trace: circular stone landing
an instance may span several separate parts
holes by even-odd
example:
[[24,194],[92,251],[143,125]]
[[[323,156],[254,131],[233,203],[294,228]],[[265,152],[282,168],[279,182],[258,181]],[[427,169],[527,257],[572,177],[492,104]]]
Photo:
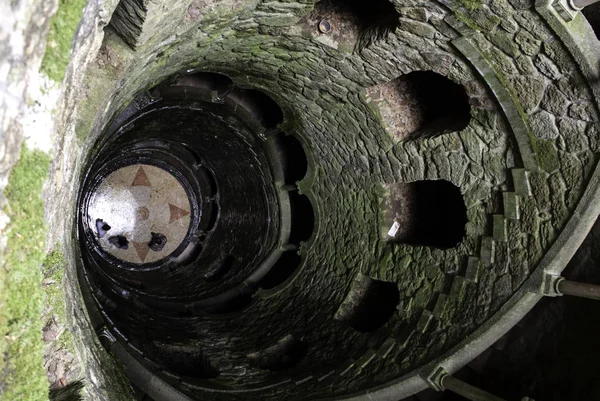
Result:
[[92,195],[88,211],[88,224],[94,233],[101,249],[122,261],[137,264],[156,262],[170,255],[183,242],[189,229],[191,218],[190,212],[191,208],[190,201],[182,184],[166,170],[146,164],[137,164],[121,168],[113,172],[103,180]]

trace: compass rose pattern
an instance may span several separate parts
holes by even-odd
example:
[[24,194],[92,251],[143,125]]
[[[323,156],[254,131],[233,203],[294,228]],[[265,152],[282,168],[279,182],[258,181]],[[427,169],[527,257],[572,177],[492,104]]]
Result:
[[[166,170],[146,164],[137,164],[118,169],[105,178],[92,196],[88,210],[89,226],[97,233],[96,238],[102,249],[122,261],[139,264],[155,262],[168,256],[183,242],[189,229],[191,218],[191,205],[184,188],[178,180]],[[97,227],[107,227],[111,227],[107,232],[98,233]]]

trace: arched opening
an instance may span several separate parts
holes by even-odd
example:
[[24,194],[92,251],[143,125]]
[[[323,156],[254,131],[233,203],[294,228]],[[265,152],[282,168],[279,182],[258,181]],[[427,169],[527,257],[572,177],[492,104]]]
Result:
[[356,51],[368,46],[375,41],[385,37],[389,33],[394,32],[399,25],[399,20],[400,16],[392,3],[387,0],[376,0],[368,2],[360,0],[323,0],[316,4],[312,17],[320,21],[319,26],[319,30],[324,33],[334,32],[341,35],[356,35]]
[[361,274],[354,281],[348,295],[336,313],[334,319],[345,323],[360,332],[372,332],[377,330],[383,326],[393,315],[399,302],[399,291],[395,283],[374,279]]
[[279,371],[292,368],[298,364],[304,357],[308,351],[308,347],[303,341],[299,340],[292,335],[288,335],[279,341],[274,345],[260,352],[251,354],[249,356],[253,363],[262,369],[273,371]]
[[446,180],[424,180],[407,183],[395,184],[388,187],[389,191],[387,202],[386,218],[391,227],[388,236],[390,242],[446,249],[455,247],[461,242],[465,234],[465,226],[467,221],[466,208],[463,197],[458,187]]
[[382,116],[394,137],[399,140],[409,140],[433,138],[439,135],[464,130],[471,120],[469,98],[464,88],[459,84],[442,75],[432,71],[413,71],[387,83],[369,88],[367,92],[368,97],[377,105]]

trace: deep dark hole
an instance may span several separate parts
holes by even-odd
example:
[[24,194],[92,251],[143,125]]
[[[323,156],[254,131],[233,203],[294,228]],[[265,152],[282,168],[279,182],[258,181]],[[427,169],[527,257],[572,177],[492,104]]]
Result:
[[268,128],[275,127],[279,124],[283,122],[283,112],[279,106],[272,98],[261,92],[253,90],[248,90],[245,95],[251,99],[255,104],[259,105],[262,111],[262,124]]
[[296,270],[300,264],[301,258],[297,251],[294,250],[285,252],[265,277],[260,281],[259,286],[264,289],[272,289],[285,282]]
[[340,15],[342,19],[348,19],[353,21],[358,25],[359,35],[359,40],[358,47],[362,48],[367,46],[376,40],[384,37],[389,33],[394,32],[399,25],[399,20],[400,16],[392,3],[387,0],[374,0],[370,1],[360,0],[321,0],[315,7],[315,13],[326,15],[333,12]]
[[460,131],[466,128],[470,121],[470,111],[469,98],[464,88],[446,77],[432,71],[415,71],[401,77],[400,79],[408,81],[416,95],[422,110],[424,122],[418,130],[410,135],[409,139],[430,138],[445,133]]
[[199,169],[199,177],[207,191],[204,195],[209,198],[217,195],[218,187],[215,178],[212,173],[204,169]]
[[247,113],[246,118],[257,121],[265,128],[273,128],[282,123],[284,118],[282,110],[276,102],[267,95],[257,90],[246,90],[236,89],[226,98],[226,103],[231,109],[236,110],[238,113],[243,112]]
[[300,362],[308,352],[308,346],[303,342],[292,337],[289,340],[272,348],[267,350],[261,354],[258,362],[258,366],[263,369],[274,371],[279,371],[292,368]]
[[354,290],[361,293],[356,295],[357,302],[353,305],[353,307],[341,320],[346,322],[351,327],[360,332],[373,332],[380,328],[393,316],[400,299],[399,291],[395,283],[366,278],[365,279],[369,281],[364,281]]
[[219,213],[219,209],[217,204],[212,201],[208,201],[203,205],[202,212],[206,218],[203,218],[202,223],[200,229],[206,232],[211,231],[215,227],[218,217]]
[[465,234],[465,225],[467,221],[466,208],[462,195],[458,187],[446,180],[427,180],[403,184],[401,189],[406,195],[402,201],[397,205],[399,213],[408,213],[408,229],[404,238],[399,238],[399,242],[411,245],[418,245],[446,249],[457,246],[462,240]]
[[225,93],[233,87],[233,81],[225,75],[209,72],[203,72],[182,76],[177,81],[177,85],[189,86],[208,89],[209,90],[216,91],[221,95]]
[[233,82],[230,78],[225,75],[216,73],[208,72],[204,72],[201,74],[205,81],[209,83],[208,85],[211,89],[220,91],[224,91],[229,88],[233,87]]
[[596,3],[583,8],[582,12],[595,32],[597,38],[600,38],[600,3]]
[[307,174],[308,164],[307,157],[301,144],[298,139],[290,135],[279,135],[280,153],[283,163],[284,168],[285,182],[289,184],[294,184],[294,183],[302,180]]
[[[272,179],[283,175],[289,184],[302,180],[308,172],[307,156],[297,138],[283,134],[278,126],[283,122],[283,111],[270,97],[258,91],[235,88],[224,97],[224,104],[214,97],[214,91],[232,85],[228,77],[203,73],[178,77],[161,87],[162,98],[148,96],[126,116],[127,128],[116,132],[122,125],[115,125],[114,146],[106,145],[107,161],[122,144],[132,144],[131,148],[144,157],[160,156],[165,164],[181,171],[192,189],[186,193],[195,199],[202,215],[197,224],[188,229],[188,248],[175,258],[157,263],[157,268],[111,271],[111,278],[99,270],[115,261],[100,254],[98,265],[88,263],[84,267],[96,281],[90,283],[93,288],[107,286],[107,296],[117,301],[114,305],[100,301],[110,325],[144,353],[149,369],[159,368],[181,376],[202,379],[218,377],[218,369],[234,369],[224,366],[229,355],[229,345],[224,346],[224,355],[216,358],[212,367],[207,358],[206,335],[220,343],[218,325],[206,324],[208,314],[232,314],[250,308],[258,287],[243,280],[280,245],[287,245],[286,251],[263,282],[268,289],[286,281],[297,269],[301,261],[295,246],[313,236],[315,219],[310,200],[296,191],[291,191],[291,245],[278,243],[282,217],[277,196],[280,182]],[[307,347],[302,341],[283,342],[277,353],[264,355],[260,367],[275,371],[293,367],[306,355]],[[260,134],[270,127],[275,129],[267,130],[282,140],[282,155],[266,154]],[[156,252],[173,239],[166,236],[167,232],[153,227],[152,238],[147,244]],[[122,235],[108,236],[112,245],[126,250],[129,241]],[[281,156],[272,166],[284,165],[284,172],[268,170],[270,156]],[[80,227],[89,236],[106,227],[103,221],[96,227]],[[194,245],[201,254],[184,255]],[[168,146],[162,143],[162,135],[168,135]],[[85,243],[81,243],[83,252],[89,251]],[[212,171],[222,175],[214,178]],[[85,254],[88,260],[95,256]],[[220,316],[225,322],[229,316]]]
[[296,191],[290,192],[289,191],[291,208],[291,230],[289,242],[296,245],[303,241],[307,241],[312,235],[314,228],[314,220],[315,218],[313,209],[310,200],[305,195],[301,195]]
[[227,301],[212,307],[206,308],[207,312],[218,314],[224,314],[238,312],[244,309],[249,306],[252,302],[252,296],[248,294],[241,294]]

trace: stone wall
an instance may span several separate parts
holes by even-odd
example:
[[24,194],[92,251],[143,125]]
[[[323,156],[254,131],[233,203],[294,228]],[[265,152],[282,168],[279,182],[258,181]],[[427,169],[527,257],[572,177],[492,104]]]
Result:
[[[461,379],[487,390],[508,400],[519,399],[525,395],[537,400],[558,401],[568,399],[587,401],[597,400],[600,395],[600,389],[595,382],[594,357],[599,351],[596,339],[600,332],[600,326],[596,319],[589,319],[599,313],[600,304],[592,300],[565,296],[557,298],[547,298],[538,303],[524,319],[484,353],[457,374]],[[588,236],[566,268],[563,276],[570,280],[598,284],[600,280],[600,274],[598,270],[600,222],[597,221]],[[556,386],[557,380],[569,384]],[[449,397],[441,400],[453,399]]]
[[[122,369],[101,346],[91,319],[84,307],[75,267],[75,255],[72,251],[76,245],[71,223],[75,205],[62,201],[76,195],[78,187],[78,165],[83,154],[76,137],[74,121],[80,114],[79,103],[88,96],[88,89],[83,83],[85,72],[98,54],[104,35],[104,27],[109,23],[112,13],[117,5],[117,0],[101,1],[88,1],[84,11],[80,24],[73,38],[71,60],[68,66],[62,86],[61,97],[56,109],[55,128],[55,158],[49,174],[49,182],[46,188],[46,217],[48,224],[48,248],[64,254],[64,275],[61,292],[65,302],[66,318],[59,322],[70,334],[73,340],[72,348],[66,351],[75,353],[77,360],[69,362],[72,371],[78,372],[77,376],[70,378],[84,382],[83,393],[86,400],[129,400],[133,397],[130,386],[123,376]],[[48,358],[56,364],[66,363],[58,352]],[[58,236],[52,234],[60,231],[64,235]]]
[[[397,31],[363,48],[320,32],[309,22],[320,17],[311,13],[312,4],[287,2],[233,3],[231,10],[202,14],[197,3],[190,5],[187,18],[170,32],[161,31],[133,51],[117,37],[108,34],[96,62],[91,64],[82,87],[88,88],[87,101],[79,105],[78,139],[88,150],[110,120],[136,93],[147,89],[173,74],[196,69],[225,73],[238,85],[263,90],[283,105],[287,126],[306,144],[314,171],[300,186],[317,207],[319,232],[302,252],[307,256],[303,271],[276,296],[287,301],[259,300],[251,313],[239,317],[240,336],[253,339],[240,345],[233,337],[218,351],[205,344],[207,356],[216,363],[229,357],[239,358],[270,345],[270,338],[256,337],[254,327],[270,325],[272,338],[283,338],[291,332],[305,332],[307,343],[314,344],[306,359],[314,378],[301,384],[304,396],[359,391],[366,382],[382,384],[429,361],[458,342],[496,312],[526,280],[566,222],[595,166],[597,105],[572,57],[533,8],[533,4],[496,1],[471,7],[451,2],[421,6],[398,1],[394,3],[401,17]],[[379,115],[376,104],[368,104],[365,95],[369,87],[386,83],[414,70],[433,70],[466,87],[471,103],[471,121],[466,130],[421,141],[397,142],[386,132],[387,122]],[[405,246],[390,247],[380,240],[381,220],[379,207],[383,185],[429,179],[446,179],[461,188],[469,220],[466,239],[455,249],[445,250]],[[331,322],[331,318],[348,292],[351,278],[359,273],[398,284],[402,297],[397,313],[382,332],[367,336]],[[527,167],[533,196],[519,197],[519,210],[505,199],[515,198],[514,169]],[[233,370],[228,377],[238,385],[257,384],[267,379],[266,373],[245,366],[253,373],[239,377]],[[232,329],[221,322],[205,322],[205,338],[229,338]],[[343,365],[348,357],[369,362],[345,375],[327,375],[333,367]],[[496,86],[477,69],[476,58],[482,58],[495,77]],[[395,344],[386,358],[368,358],[369,354],[390,343]],[[476,279],[464,279],[470,255],[478,265]],[[462,36],[475,51],[467,54],[455,44]],[[488,221],[492,215],[499,215],[499,238]],[[301,283],[318,274],[319,280],[308,287]],[[281,385],[281,391],[296,392],[294,384]],[[506,93],[505,99],[497,99],[498,83]],[[433,313],[442,293],[444,302],[434,317]],[[296,307],[300,305],[319,305],[319,310]],[[516,112],[507,119],[507,106]],[[515,126],[522,127],[521,138],[515,132]],[[502,226],[508,235],[502,239]]]
[[[128,45],[110,29],[105,31],[117,6],[117,0],[90,0],[73,43],[72,54],[56,116],[56,155],[46,192],[50,247],[62,248],[66,261],[66,305],[88,399],[114,400],[128,397],[126,384],[114,387],[113,378],[121,377],[116,364],[100,346],[96,333],[103,321],[86,310],[79,287],[75,231],[76,196],[83,169],[96,149],[109,122],[138,94],[174,75],[197,70],[227,74],[237,86],[265,91],[284,108],[284,128],[300,138],[310,158],[310,173],[298,186],[311,200],[317,215],[316,235],[300,249],[304,259],[303,269],[270,296],[258,297],[251,310],[229,321],[205,320],[203,350],[233,388],[274,384],[265,397],[306,399],[359,392],[414,372],[457,345],[495,314],[526,283],[576,208],[596,166],[599,148],[598,107],[593,86],[573,55],[530,2],[493,0],[488,3],[444,1],[422,5],[408,0],[392,1],[400,19],[394,32],[360,41],[361,24],[334,9],[321,8],[312,1],[185,1],[175,6],[162,2],[146,2]],[[455,248],[447,250],[386,243],[380,234],[391,225],[382,211],[387,186],[399,183],[445,179],[460,188],[467,210],[466,238]],[[465,87],[472,117],[466,129],[416,141],[399,141],[394,136],[393,124],[381,110],[381,103],[390,99],[369,97],[373,90],[415,70],[432,70]],[[31,18],[36,28],[20,27],[0,32],[1,51],[10,54],[6,81],[0,81],[5,111],[2,117],[5,153],[0,179],[15,161],[20,142],[17,121],[23,103],[28,71],[38,67],[44,18]],[[394,315],[381,331],[361,333],[332,319],[359,274],[398,285],[401,300]],[[310,346],[306,357],[293,371],[273,374],[251,365],[246,357],[292,334]],[[336,21],[332,33],[317,29],[315,23],[324,20]],[[6,13],[16,25],[28,19],[7,8]],[[117,32],[128,38],[123,22],[113,21]],[[237,395],[223,391],[213,399],[231,399]],[[19,42],[14,32],[32,32]],[[203,390],[190,389],[201,398]],[[51,13],[38,7],[42,16]]]

